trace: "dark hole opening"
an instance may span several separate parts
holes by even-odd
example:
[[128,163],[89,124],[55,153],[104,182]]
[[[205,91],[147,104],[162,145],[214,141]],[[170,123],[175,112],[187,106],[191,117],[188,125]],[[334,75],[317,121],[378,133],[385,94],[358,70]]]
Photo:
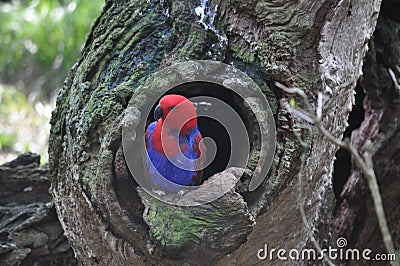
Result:
[[[251,122],[255,119],[248,119],[254,115],[250,110],[244,106],[243,99],[234,92],[218,84],[207,82],[190,82],[175,87],[160,97],[169,94],[177,94],[182,95],[188,98],[199,96],[207,96],[218,99],[226,103],[236,111],[244,123],[249,136],[250,148],[247,155],[245,152],[241,157],[243,161],[252,150],[259,147],[258,143],[259,139],[256,129]],[[211,164],[206,167],[203,172],[203,180],[209,179],[207,178],[226,169],[231,155],[231,141],[228,132],[222,124],[212,118],[204,116],[200,116],[198,119],[198,127],[203,137],[209,137],[214,140],[217,146],[217,152],[215,157]],[[218,112],[217,107],[209,106],[205,106],[195,103],[198,112],[200,108],[206,108],[208,109],[202,113],[208,113]],[[147,118],[146,125],[154,121],[153,115],[156,104],[151,111]],[[244,145],[241,143],[234,143],[234,145]]]
[[[352,167],[351,157],[349,152],[347,150],[340,148],[335,155],[337,159],[336,159],[334,163],[333,184],[333,188],[335,196],[338,200],[340,197],[340,195],[351,173]],[[365,95],[362,87],[358,84],[355,89],[356,93],[355,98],[355,104],[349,116],[348,121],[349,126],[345,130],[343,138],[350,138],[353,130],[359,128],[364,118],[364,113],[363,102]]]
[[[203,137],[209,137],[213,139],[217,145],[217,150],[221,151],[217,153],[214,159],[213,163],[204,169],[204,175],[205,179],[206,179],[216,173],[220,172],[224,170],[228,164],[229,158],[231,154],[231,144],[229,138],[228,132],[226,130],[221,124],[214,120],[209,118],[200,117],[198,123],[199,129]],[[207,156],[211,156],[208,153]]]

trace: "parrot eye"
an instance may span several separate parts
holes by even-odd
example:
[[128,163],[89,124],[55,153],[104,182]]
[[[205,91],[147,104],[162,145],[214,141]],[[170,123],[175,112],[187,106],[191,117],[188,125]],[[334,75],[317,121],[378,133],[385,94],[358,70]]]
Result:
[[175,106],[172,106],[169,108],[171,111],[175,109]]

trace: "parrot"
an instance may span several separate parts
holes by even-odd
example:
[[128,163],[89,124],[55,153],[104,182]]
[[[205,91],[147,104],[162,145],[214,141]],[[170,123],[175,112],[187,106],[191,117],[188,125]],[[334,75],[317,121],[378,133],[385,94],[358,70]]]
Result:
[[196,110],[193,103],[184,96],[175,94],[168,94],[161,98],[154,110],[154,117],[155,121],[149,124],[145,132],[145,144],[147,153],[146,162],[146,170],[148,179],[151,183],[153,192],[163,197],[166,193],[171,193],[176,192],[182,196],[184,192],[178,185],[185,186],[196,186],[201,184],[203,180],[203,174],[202,167],[205,160],[206,148],[202,140],[202,136],[198,128]]

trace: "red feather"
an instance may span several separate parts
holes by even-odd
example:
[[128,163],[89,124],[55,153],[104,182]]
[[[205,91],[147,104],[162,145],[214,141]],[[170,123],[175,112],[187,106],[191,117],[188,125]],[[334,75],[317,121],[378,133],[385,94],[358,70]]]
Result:
[[203,179],[203,167],[206,157],[206,147],[202,141],[202,136],[200,132],[195,136],[195,140],[193,145],[193,149],[196,153],[198,157],[197,156],[198,159],[195,164],[196,174],[193,178],[194,181],[196,185],[200,185],[202,183]]
[[[202,141],[202,136],[197,127],[197,118],[196,111],[191,101],[180,95],[166,95],[160,100],[158,108],[162,109],[160,118],[155,122],[148,126],[145,137],[146,141],[146,150],[151,149],[150,157],[157,158],[155,163],[164,162],[165,154],[169,158],[174,158],[178,153],[179,149],[190,154],[190,158],[197,157],[193,170],[179,170],[174,166],[163,163],[157,167],[165,172],[161,173],[167,177],[170,181],[177,180],[182,183],[200,185],[203,180],[203,165],[205,161],[206,148]],[[156,183],[162,184],[162,182],[158,182],[157,177],[155,177]],[[151,127],[151,133],[149,130]]]

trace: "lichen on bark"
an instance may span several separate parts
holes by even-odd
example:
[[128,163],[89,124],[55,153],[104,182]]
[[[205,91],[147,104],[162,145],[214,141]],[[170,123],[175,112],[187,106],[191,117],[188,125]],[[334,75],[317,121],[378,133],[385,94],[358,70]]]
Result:
[[[133,94],[136,102],[145,102],[147,98],[135,94],[138,88],[152,73],[172,63],[194,59],[220,60],[239,68],[256,81],[271,101],[278,126],[278,144],[273,166],[265,182],[256,193],[257,197],[245,196],[247,202],[256,202],[252,216],[259,214],[253,231],[248,215],[238,219],[243,229],[240,242],[220,248],[205,247],[212,251],[205,262],[214,262],[228,253],[234,251],[231,256],[224,258],[221,263],[234,261],[239,264],[258,262],[253,252],[261,240],[273,245],[285,239],[285,247],[294,248],[309,245],[309,237],[300,223],[296,203],[296,191],[293,178],[298,172],[298,159],[301,149],[293,134],[293,118],[285,108],[289,96],[272,89],[275,79],[289,85],[299,85],[313,99],[320,91],[327,93],[349,78],[359,77],[366,41],[371,33],[376,19],[373,15],[379,9],[379,2],[367,1],[373,10],[366,9],[367,4],[353,3],[351,14],[347,12],[350,1],[308,1],[278,1],[273,5],[266,1],[211,1],[214,7],[218,5],[215,19],[216,31],[206,29],[198,21],[194,9],[199,3],[195,1],[147,1],[107,1],[104,10],[92,29],[80,58],[68,75],[57,101],[57,107],[53,114],[49,153],[54,200],[60,220],[76,254],[83,264],[108,264],[119,265],[158,264],[162,258],[163,264],[176,264],[173,250],[192,247],[195,251],[204,243],[198,227],[203,226],[216,233],[223,228],[208,219],[197,223],[198,217],[192,217],[190,209],[180,209],[174,213],[171,206],[166,207],[150,198],[149,205],[141,204],[141,198],[127,168],[121,145],[121,132],[126,112],[135,110],[127,108]],[[316,134],[308,139],[312,146],[306,166],[306,175],[309,180],[304,188],[308,203],[306,214],[313,228],[322,231],[320,242],[329,243],[331,221],[327,213],[332,204],[331,182],[332,162],[336,149]],[[330,124],[332,131],[339,135],[343,132],[352,97],[352,86],[343,93],[334,93],[330,96],[335,98],[336,107],[326,114],[325,123]],[[232,193],[236,199],[234,206],[239,214],[247,213],[248,207],[239,194]],[[344,39],[353,51],[362,48],[356,58],[339,49]],[[226,37],[226,45],[212,45],[220,42],[216,32]],[[215,215],[219,218],[227,206],[222,204]],[[174,242],[174,236],[181,240],[189,232],[191,236],[183,241]],[[160,78],[156,86],[163,86],[167,82]],[[219,244],[225,240],[222,235],[215,240]],[[187,220],[185,224],[178,221],[180,215]],[[174,215],[170,221],[158,218]],[[362,33],[354,37],[353,33],[361,28]],[[344,32],[336,36],[335,28]],[[159,236],[158,246],[152,241]],[[321,57],[328,62],[321,65]],[[223,221],[229,229],[230,221]],[[208,210],[209,206],[205,205],[201,211]],[[362,21],[354,26],[353,20]],[[164,10],[168,7],[169,17]]]

